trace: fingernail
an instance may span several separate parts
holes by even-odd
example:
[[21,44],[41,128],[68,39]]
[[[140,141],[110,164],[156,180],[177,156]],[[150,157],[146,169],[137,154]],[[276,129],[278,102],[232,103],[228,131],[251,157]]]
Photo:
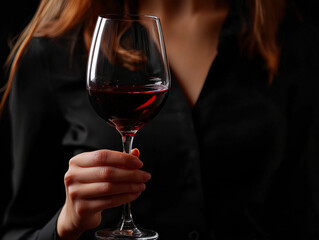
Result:
[[140,156],[140,152],[139,149],[135,148],[134,148],[131,153],[135,156],[139,157]]
[[144,172],[143,175],[143,181],[146,182],[150,180],[151,176],[152,175],[146,172]]

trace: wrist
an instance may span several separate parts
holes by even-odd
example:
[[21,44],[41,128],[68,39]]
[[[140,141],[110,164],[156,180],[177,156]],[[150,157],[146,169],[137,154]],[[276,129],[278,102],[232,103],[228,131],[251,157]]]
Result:
[[61,211],[57,221],[57,232],[59,239],[64,240],[75,240],[79,238],[82,234],[84,231],[78,228],[69,220],[65,206],[64,206]]

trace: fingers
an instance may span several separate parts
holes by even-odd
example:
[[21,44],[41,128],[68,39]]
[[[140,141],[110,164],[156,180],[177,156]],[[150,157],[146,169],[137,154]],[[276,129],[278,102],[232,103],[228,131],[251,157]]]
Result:
[[74,185],[69,188],[69,194],[72,199],[90,199],[95,198],[110,197],[110,196],[114,197],[114,195],[119,195],[135,193],[140,193],[145,190],[146,187],[144,183],[118,183],[102,182],[100,183],[78,184]]
[[78,155],[70,160],[69,164],[72,165],[77,165],[81,167],[105,166],[124,167],[122,168],[138,169],[142,167],[143,163],[139,160],[138,155],[139,157],[139,151],[136,149],[135,151],[134,149],[132,154],[128,154],[115,151],[107,150],[100,150],[92,152],[86,152]]
[[140,151],[136,148],[132,150],[131,154],[139,158],[140,156]]
[[151,179],[151,175],[145,171],[139,170],[125,169],[121,168],[106,166],[98,166],[100,167],[82,168],[74,168],[66,174],[65,179],[66,183],[71,182],[69,181],[82,183],[105,182],[123,182],[140,183],[144,183]]
[[99,225],[101,221],[101,211],[107,209],[119,206],[125,203],[134,201],[145,189],[145,183],[151,178],[150,174],[140,169],[143,165],[139,158],[140,153],[137,149],[133,149],[131,154],[124,153],[108,150],[101,150],[83,153],[73,157],[69,162],[69,168],[65,175],[64,180],[66,195],[66,201],[59,217],[57,229],[60,236],[75,233],[79,236],[78,226],[83,230],[91,229]]
[[122,194],[114,195],[111,197],[104,197],[92,199],[83,200],[77,204],[75,206],[75,210],[77,213],[77,215],[83,216],[91,214],[93,212],[99,212],[105,209],[107,209],[117,207],[123,205],[123,204],[131,202],[135,200],[139,197],[140,193],[129,193],[127,194]]

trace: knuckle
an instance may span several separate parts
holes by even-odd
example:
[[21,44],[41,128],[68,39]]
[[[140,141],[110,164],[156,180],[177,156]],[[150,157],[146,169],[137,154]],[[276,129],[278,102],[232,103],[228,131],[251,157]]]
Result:
[[111,192],[111,188],[112,188],[110,183],[106,182],[106,183],[101,184],[100,189],[101,192],[106,193],[110,193]]
[[69,188],[69,192],[68,193],[71,200],[73,201],[77,199],[79,195],[79,193],[76,189],[72,188]]
[[75,209],[74,207],[76,214],[80,217],[85,216],[87,211],[86,207],[84,206],[86,205],[81,202],[79,202],[75,204]]
[[108,151],[104,151],[100,150],[101,151],[97,151],[95,152],[96,156],[95,156],[97,164],[99,165],[103,165],[105,163],[105,159],[107,159],[109,154]]
[[64,176],[64,182],[66,186],[70,186],[74,181],[74,178],[73,174],[69,171],[67,171]]
[[69,161],[69,167],[74,166],[76,163],[76,157],[72,157]]
[[69,166],[72,167],[70,166],[74,166],[78,165],[78,161],[82,159],[83,159],[83,158],[85,155],[85,153],[81,153],[79,154],[78,154],[72,157],[69,161]]
[[113,173],[113,169],[110,167],[103,167],[101,168],[100,169],[101,173],[100,173],[102,178],[106,180],[112,179],[111,178]]

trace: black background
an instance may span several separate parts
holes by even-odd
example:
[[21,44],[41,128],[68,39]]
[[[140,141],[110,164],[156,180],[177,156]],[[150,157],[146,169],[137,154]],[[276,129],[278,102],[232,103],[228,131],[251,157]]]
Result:
[[[9,43],[26,25],[35,12],[39,2],[39,0],[29,0],[25,1],[15,0],[9,0],[11,1],[2,2],[1,13],[1,41],[0,45],[1,51],[0,55],[1,77],[0,86],[2,87],[5,83],[7,78],[7,74],[4,68],[4,64],[10,50]],[[0,120],[0,189],[1,193],[0,202],[0,223],[2,220],[3,214],[11,194],[11,179],[10,175],[11,169],[10,156],[10,126],[8,118],[7,108]],[[293,0],[304,20],[313,24],[319,29],[319,15],[318,11],[319,7],[319,1],[315,1]]]
[[[0,45],[1,51],[0,55],[1,77],[0,85],[1,87],[7,82],[7,72],[4,67],[6,59],[10,51],[9,42],[13,40],[18,34],[24,28],[35,12],[38,6],[39,0],[29,0],[25,1],[17,0],[10,0],[1,3],[3,7],[0,7],[1,15],[0,13],[1,21],[0,20],[1,28],[1,40]],[[10,127],[8,117],[7,108],[0,119],[0,192],[0,222],[2,222],[4,212],[11,193],[11,179],[10,174],[11,170],[10,151]]]

